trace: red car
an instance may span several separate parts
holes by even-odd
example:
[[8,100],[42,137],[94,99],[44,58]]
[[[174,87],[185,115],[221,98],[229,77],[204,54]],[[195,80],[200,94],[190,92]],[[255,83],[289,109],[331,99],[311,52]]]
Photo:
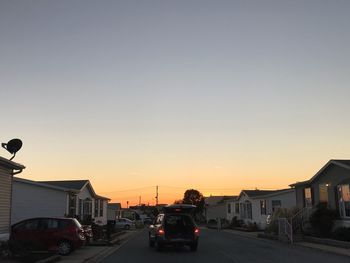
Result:
[[75,218],[32,218],[19,222],[12,226],[9,243],[13,253],[18,254],[30,251],[48,251],[57,252],[62,255],[67,255],[73,250],[83,245],[86,239],[84,233],[84,231],[80,223]]

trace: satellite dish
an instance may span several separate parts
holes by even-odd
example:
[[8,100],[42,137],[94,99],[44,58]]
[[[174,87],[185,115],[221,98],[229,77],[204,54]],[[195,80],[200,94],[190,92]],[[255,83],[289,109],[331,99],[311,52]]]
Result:
[[21,149],[22,145],[22,141],[19,139],[13,139],[6,143],[2,143],[2,147],[6,149],[6,150],[12,154],[13,154],[12,158],[9,160],[12,160],[15,156],[17,152]]

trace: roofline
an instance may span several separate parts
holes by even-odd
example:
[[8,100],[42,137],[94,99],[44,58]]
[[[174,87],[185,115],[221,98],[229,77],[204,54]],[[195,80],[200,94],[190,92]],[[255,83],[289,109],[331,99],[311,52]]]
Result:
[[61,191],[68,192],[78,193],[78,191],[71,189],[55,186],[48,184],[43,183],[34,181],[27,179],[20,178],[16,177],[13,177],[13,180],[17,182],[25,183],[41,187],[49,188],[50,189],[57,190]]
[[288,189],[275,190],[277,191],[273,193],[264,194],[266,195],[261,195],[253,197],[250,198],[254,199],[258,199],[262,197],[268,197],[275,196],[281,194],[290,193],[288,192],[293,192],[296,190],[292,188],[288,188]]
[[348,169],[350,170],[350,166],[339,162],[339,161],[343,161],[340,159],[330,159],[315,175],[308,180],[300,182],[295,183],[290,185],[292,187],[304,185],[310,184],[315,180],[316,180],[321,173],[325,171],[324,170],[328,168],[329,165],[333,164],[339,166],[343,168]]
[[[259,195],[252,197],[248,195],[245,191],[256,191],[254,190],[248,190],[246,189],[241,191],[240,195],[238,197],[235,201],[237,201],[241,198],[242,194],[245,194],[248,198],[255,199],[259,199],[263,197],[268,197],[278,195],[282,193],[290,192],[295,191],[293,188],[289,188],[287,189],[273,190],[274,192],[267,193]],[[263,191],[265,190],[260,190]]]
[[17,170],[21,171],[26,168],[25,167],[24,165],[23,165],[12,161],[0,156],[0,164],[7,168],[9,168],[13,170]]

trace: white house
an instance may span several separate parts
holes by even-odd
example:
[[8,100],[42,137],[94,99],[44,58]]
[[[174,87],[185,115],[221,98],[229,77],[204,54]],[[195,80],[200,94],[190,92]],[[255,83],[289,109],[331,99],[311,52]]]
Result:
[[45,181],[41,182],[23,179],[14,177],[12,197],[13,201],[12,206],[12,224],[25,219],[35,217],[75,217],[84,223],[89,223],[93,222],[103,225],[107,223],[107,203],[109,199],[96,194],[89,180],[51,181]]
[[21,172],[25,167],[22,165],[6,159],[0,156],[0,242],[8,240],[10,231],[11,213],[11,196],[13,180],[13,175]]
[[229,200],[233,201],[238,197],[236,196],[210,196],[204,198],[205,202],[205,214],[206,222],[209,222],[209,220],[217,220],[218,218],[223,219],[227,219],[228,215],[226,214],[229,212],[229,208],[230,204]]
[[230,214],[229,212],[227,218],[230,222],[233,217],[244,221],[246,224],[251,223],[256,223],[260,229],[264,229],[266,226],[266,220],[268,215],[273,213],[276,209],[281,208],[285,208],[290,209],[296,207],[296,197],[294,189],[290,188],[291,189],[275,190],[242,190],[239,196],[236,200],[228,201],[226,206],[230,206]]

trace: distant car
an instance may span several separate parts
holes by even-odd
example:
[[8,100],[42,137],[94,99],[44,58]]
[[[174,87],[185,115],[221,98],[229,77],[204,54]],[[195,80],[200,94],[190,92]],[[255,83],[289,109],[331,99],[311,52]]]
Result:
[[164,208],[164,212],[158,215],[154,223],[149,228],[149,244],[151,247],[155,246],[159,252],[166,245],[188,245],[192,251],[196,251],[198,246],[199,236],[200,229],[196,225],[193,218],[191,212],[197,207],[190,205],[171,205]]
[[118,218],[116,219],[115,228],[119,229],[123,229],[128,230],[135,227],[135,223],[131,220],[126,218]]
[[82,226],[75,218],[32,218],[20,222],[13,225],[11,229],[11,233],[9,242],[11,250],[15,253],[27,253],[30,251],[46,251],[57,252],[62,255],[67,255],[73,250],[78,248],[84,244],[86,240]]

